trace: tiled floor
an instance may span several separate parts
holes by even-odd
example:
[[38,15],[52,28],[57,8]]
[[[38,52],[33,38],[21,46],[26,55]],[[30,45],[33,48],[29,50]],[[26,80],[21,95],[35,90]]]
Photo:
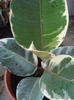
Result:
[[10,99],[7,94],[5,90],[5,89],[4,87],[2,94],[0,96],[0,100],[10,100]]

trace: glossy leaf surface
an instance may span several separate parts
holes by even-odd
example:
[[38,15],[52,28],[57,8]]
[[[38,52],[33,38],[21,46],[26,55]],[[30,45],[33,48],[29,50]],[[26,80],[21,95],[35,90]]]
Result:
[[59,100],[73,100],[74,98],[74,58],[68,55],[61,55],[57,56],[53,59],[51,60],[43,74],[40,80],[40,88],[42,92],[44,95],[52,100],[54,99]]
[[[63,47],[59,47],[51,51],[51,53],[52,53],[57,56],[60,55],[69,55],[73,57],[74,57],[74,46],[63,46],[65,47],[61,46]],[[49,60],[45,63],[49,64],[50,61]]]
[[54,54],[50,52],[42,51],[32,50],[33,53],[43,60],[47,61],[45,60],[51,60],[55,55]]
[[27,75],[31,74],[36,70],[36,66],[38,62],[37,57],[36,55],[35,55],[31,52],[21,48],[16,42],[15,40],[11,38],[10,39],[6,38],[8,39],[1,39],[0,42],[0,61],[2,64],[4,66],[14,74],[19,75]]
[[58,55],[64,55],[62,54],[67,55],[69,55],[73,57],[74,59],[74,46],[66,46],[62,47],[59,47],[56,49],[52,51],[51,52],[57,56]]
[[44,51],[49,51],[56,48],[57,47],[61,44],[63,40],[67,30],[68,24],[68,16],[67,5],[66,0],[12,0],[11,7],[11,25],[13,32],[15,38],[20,45],[26,48],[29,48],[30,44],[33,42],[37,50]]
[[44,96],[41,92],[39,88],[39,78],[35,77],[28,77],[30,78],[26,78],[21,81],[20,82],[17,87],[17,91],[16,94],[17,100],[42,100],[42,99]]

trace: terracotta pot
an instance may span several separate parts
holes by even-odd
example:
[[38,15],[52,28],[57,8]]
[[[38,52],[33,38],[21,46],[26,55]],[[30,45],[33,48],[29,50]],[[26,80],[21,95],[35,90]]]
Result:
[[11,85],[11,73],[7,70],[5,71],[4,80],[5,88],[10,98],[10,100],[16,100],[16,98],[12,90]]

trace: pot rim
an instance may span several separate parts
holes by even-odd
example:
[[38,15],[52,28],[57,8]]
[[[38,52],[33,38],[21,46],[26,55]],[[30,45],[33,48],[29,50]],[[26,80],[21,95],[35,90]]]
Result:
[[11,85],[11,72],[10,72],[7,70],[6,70],[4,75],[4,79],[5,89],[7,93],[11,100],[16,100],[16,98],[12,90]]

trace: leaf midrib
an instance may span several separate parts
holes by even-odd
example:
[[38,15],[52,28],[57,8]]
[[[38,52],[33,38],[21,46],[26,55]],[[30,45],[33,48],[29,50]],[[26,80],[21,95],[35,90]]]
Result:
[[41,39],[42,47],[42,51],[44,51],[43,37],[42,27],[41,16],[41,0],[39,0],[40,12],[40,23],[41,35]]
[[2,45],[2,47],[11,52],[12,53],[13,53],[27,62],[32,65],[36,67],[37,69],[37,66],[23,57],[20,55],[14,52],[13,51],[6,48]]

